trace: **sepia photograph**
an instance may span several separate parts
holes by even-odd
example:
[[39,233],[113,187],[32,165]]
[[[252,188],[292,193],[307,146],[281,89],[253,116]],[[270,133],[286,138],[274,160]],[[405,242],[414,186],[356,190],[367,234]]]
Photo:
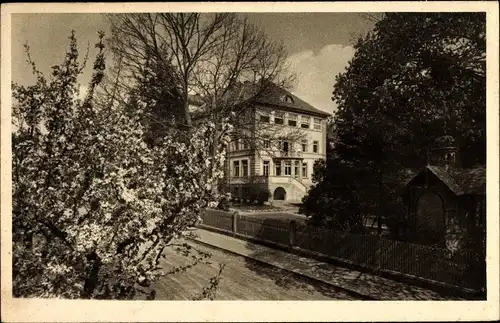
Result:
[[[283,3],[281,10],[213,6],[166,6],[82,6],[2,7],[2,296],[17,302],[59,301],[69,305],[74,301],[118,301],[107,304],[135,304],[177,307],[173,301],[183,301],[182,311],[213,322],[229,303],[245,306],[244,313],[261,311],[247,301],[266,301],[267,310],[280,304],[306,304],[323,309],[374,305],[373,301],[401,301],[405,304],[444,304],[443,315],[491,303],[498,299],[498,36],[486,32],[498,29],[498,4],[479,2],[476,7],[455,10],[442,4],[443,10],[401,10],[387,5],[378,10],[352,3],[338,9],[290,11]],[[281,318],[277,312],[262,313],[253,320]],[[9,303],[9,318],[14,319],[14,303]],[[498,304],[487,313],[499,315]],[[219,310],[210,310],[213,303],[221,305]],[[329,320],[340,318],[330,312]]]

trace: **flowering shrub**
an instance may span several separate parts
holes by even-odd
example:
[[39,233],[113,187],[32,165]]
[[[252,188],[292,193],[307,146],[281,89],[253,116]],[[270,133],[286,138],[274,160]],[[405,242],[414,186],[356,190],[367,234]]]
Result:
[[[164,249],[199,219],[200,212],[209,202],[217,200],[216,191],[211,189],[222,175],[224,152],[213,155],[208,146],[215,126],[208,124],[192,129],[189,141],[181,142],[168,133],[156,147],[149,147],[144,143],[140,109],[123,114],[123,108],[112,100],[96,103],[94,92],[103,78],[105,68],[103,36],[100,32],[99,52],[95,60],[88,93],[84,100],[79,100],[77,78],[84,68],[79,63],[75,35],[71,33],[70,48],[62,64],[53,68],[51,78],[46,78],[29,59],[38,82],[32,86],[13,85],[13,167],[13,288],[15,296],[29,297],[100,298],[130,299],[134,297],[139,286],[144,286],[158,278],[162,273],[158,265]],[[224,131],[229,130],[229,125],[224,124]]]

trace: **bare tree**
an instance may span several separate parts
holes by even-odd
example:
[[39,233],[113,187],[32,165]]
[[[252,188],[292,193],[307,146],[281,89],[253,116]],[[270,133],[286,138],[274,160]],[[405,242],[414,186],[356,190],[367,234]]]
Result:
[[[108,18],[111,24],[112,36],[108,41],[116,60],[121,62],[123,73],[120,84],[126,95],[146,76],[153,76],[157,84],[148,84],[150,88],[157,88],[156,92],[141,91],[142,99],[157,101],[162,91],[176,97],[182,111],[184,126],[189,129],[192,125],[193,114],[190,108],[190,97],[196,97],[202,101],[198,111],[198,119],[209,120],[215,123],[223,118],[240,114],[247,105],[242,103],[253,100],[263,93],[267,84],[271,83],[286,88],[290,86],[292,79],[285,63],[287,55],[282,44],[269,41],[263,31],[249,24],[247,20],[228,13],[146,13],[144,14],[109,14]],[[252,91],[248,91],[248,86],[240,86],[245,82],[253,84]]]
[[[278,140],[283,139],[284,133],[278,134],[271,126],[256,126],[255,102],[276,88],[287,89],[292,86],[295,77],[290,73],[286,62],[287,54],[283,44],[269,40],[262,30],[252,25],[245,19],[231,13],[142,13],[140,14],[111,14],[107,16],[111,26],[112,36],[108,41],[122,74],[119,81],[123,100],[130,99],[130,94],[134,92],[133,101],[139,101],[152,107],[146,118],[159,127],[169,127],[168,119],[175,120],[185,134],[200,123],[212,123],[216,129],[211,139],[214,148],[226,134],[222,130],[224,121],[229,121],[233,126],[232,137],[244,139],[255,151],[259,151],[263,141],[273,137]],[[298,130],[287,135],[289,141],[295,140],[303,133]],[[192,109],[192,98],[196,98],[196,109]],[[118,85],[114,82],[113,89]],[[109,80],[118,80],[113,77]]]

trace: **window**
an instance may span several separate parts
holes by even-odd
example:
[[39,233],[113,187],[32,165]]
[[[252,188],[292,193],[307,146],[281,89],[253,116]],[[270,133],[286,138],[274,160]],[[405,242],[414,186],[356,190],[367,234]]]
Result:
[[299,171],[300,163],[299,161],[295,161],[294,171],[294,175],[295,177],[299,177]]
[[284,95],[286,96],[281,97],[281,100],[288,103],[294,103],[294,101],[292,97],[288,95]]
[[285,161],[284,170],[286,176],[290,176],[291,174],[291,161]]
[[239,161],[233,161],[233,167],[234,173],[234,177],[238,177],[240,176]]
[[270,123],[270,116],[268,115],[260,115],[260,121],[264,123]]
[[314,118],[314,129],[317,130],[321,130],[321,119],[317,118]]
[[310,128],[310,119],[311,118],[307,117],[302,116],[301,119],[301,128],[306,128],[306,129]]
[[263,143],[264,148],[270,148],[271,144],[269,139],[265,139],[264,138]]
[[257,111],[258,117],[260,121],[260,122],[265,123],[270,123],[271,121],[270,114],[271,116],[271,111],[268,109],[262,108]]
[[281,164],[282,163],[278,162],[275,165],[275,175],[277,176],[281,176]]
[[233,146],[234,144],[234,151],[238,151],[240,148],[239,144],[239,140],[235,140]]
[[302,140],[301,147],[302,145],[302,152],[307,152],[307,147],[308,149],[307,144],[308,146],[307,140]]
[[297,125],[297,115],[295,114],[289,114],[288,123],[289,126],[296,127]]
[[318,153],[319,152],[318,147],[319,149],[319,143],[318,141],[314,141],[313,144],[313,151],[314,153]]
[[307,178],[307,163],[303,163],[302,166],[302,176],[303,178]]
[[290,143],[287,141],[283,141],[282,144],[282,149],[284,152],[288,152],[290,149]]
[[243,160],[242,163],[242,176],[246,177],[246,176],[250,175],[248,173],[248,160]]
[[276,124],[283,125],[284,120],[284,116],[283,112],[276,112],[275,114],[274,123]]
[[246,139],[240,139],[241,143],[241,149],[243,150],[247,149],[247,144],[245,140]]
[[281,144],[281,151],[282,151],[284,156],[289,156],[290,152],[292,149],[292,143],[291,143],[287,141],[282,141]]
[[268,161],[264,161],[263,164],[263,175],[265,176],[269,176],[269,166],[270,162]]

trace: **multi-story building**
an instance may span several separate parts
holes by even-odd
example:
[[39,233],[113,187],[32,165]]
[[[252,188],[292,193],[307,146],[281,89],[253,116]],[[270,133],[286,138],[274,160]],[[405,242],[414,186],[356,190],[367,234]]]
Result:
[[226,181],[233,196],[245,197],[248,192],[257,188],[268,191],[272,200],[283,200],[291,202],[297,202],[302,200],[312,183],[313,165],[316,160],[326,158],[327,132],[327,119],[330,115],[323,111],[317,109],[284,89],[274,87],[271,91],[267,91],[266,95],[254,101],[249,109],[251,127],[239,132],[242,136],[234,136],[229,146],[226,167]]

